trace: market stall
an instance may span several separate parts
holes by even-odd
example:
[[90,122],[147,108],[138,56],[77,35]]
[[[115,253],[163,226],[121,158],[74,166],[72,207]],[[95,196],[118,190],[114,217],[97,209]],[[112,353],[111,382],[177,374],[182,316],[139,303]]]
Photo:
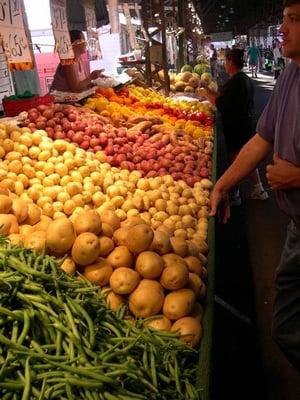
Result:
[[[79,97],[38,97],[12,100],[20,107],[14,118],[0,120],[0,320],[1,375],[0,390],[2,399],[53,399],[57,398],[108,399],[209,399],[209,378],[213,313],[214,231],[213,220],[209,219],[209,198],[215,176],[214,111],[209,103],[183,92],[171,98],[147,87],[130,83],[116,88],[99,86]],[[209,84],[206,77],[186,70],[180,77],[182,86]],[[67,35],[62,25],[56,38]],[[72,54],[66,54],[60,58],[68,61]]]

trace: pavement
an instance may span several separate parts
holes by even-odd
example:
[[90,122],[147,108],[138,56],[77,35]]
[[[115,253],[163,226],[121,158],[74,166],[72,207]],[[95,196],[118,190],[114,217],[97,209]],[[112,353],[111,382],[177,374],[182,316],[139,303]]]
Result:
[[[243,201],[241,206],[232,208],[232,217],[226,225],[217,224],[216,229],[215,304],[215,316],[211,400],[222,400],[226,398],[242,400],[300,400],[300,375],[288,362],[271,338],[272,303],[274,296],[273,282],[275,270],[278,264],[285,237],[288,220],[279,210],[273,193],[271,191],[269,199],[264,201],[247,199],[251,184],[246,180],[241,186]],[[254,78],[255,88],[255,119],[257,120],[271,95],[275,82],[271,73],[258,73],[258,77]],[[227,163],[224,140],[220,128],[220,122],[218,121],[219,133],[218,138],[218,177],[226,169]],[[271,156],[259,166],[261,177],[266,187],[265,170],[266,164],[273,162]]]

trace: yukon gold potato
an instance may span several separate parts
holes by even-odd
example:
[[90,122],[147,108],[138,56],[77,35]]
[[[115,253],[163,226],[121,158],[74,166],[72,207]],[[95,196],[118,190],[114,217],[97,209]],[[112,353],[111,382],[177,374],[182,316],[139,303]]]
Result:
[[170,331],[171,329],[172,324],[171,321],[164,316],[162,315],[163,316],[158,316],[157,318],[146,321],[146,325],[151,328],[155,329],[162,330]]
[[111,310],[116,311],[117,311],[120,306],[121,305],[125,303],[125,299],[121,295],[117,294],[112,291],[111,291],[107,294],[106,299],[107,304]]
[[198,257],[192,256],[188,256],[184,258],[184,260],[188,266],[189,272],[194,273],[201,277],[203,266],[201,262]]
[[132,266],[133,260],[133,256],[126,246],[118,246],[108,255],[107,259],[114,269],[122,267],[126,267],[128,268]]
[[164,299],[164,292],[162,286],[156,280],[143,279],[139,284],[135,290],[130,294],[129,299],[129,309],[134,316],[144,318],[155,315],[159,313],[163,305]]
[[187,267],[187,266],[183,258],[176,254],[172,253],[169,253],[162,256],[162,257],[165,267],[173,266],[174,264],[181,265]]
[[27,248],[33,249],[37,251],[38,252],[40,252],[44,250],[46,245],[46,233],[43,231],[35,231],[29,236],[25,237],[24,242],[24,246]]
[[120,220],[118,216],[116,215],[115,211],[107,209],[107,210],[102,211],[100,216],[102,223],[105,223],[109,225],[112,229],[114,231],[120,228]]
[[58,218],[50,223],[46,231],[46,240],[48,248],[55,253],[60,254],[64,254],[69,251],[72,247],[76,237],[74,227],[72,223],[69,219],[65,218]]
[[145,222],[141,217],[137,216],[133,216],[133,217],[128,218],[124,221],[121,224],[121,228],[130,228],[136,226],[136,225],[145,224]]
[[13,233],[8,236],[11,244],[17,246],[22,246],[22,245],[24,242],[24,236],[22,234],[18,233]]
[[43,230],[41,229],[36,229],[35,226],[30,225],[26,224],[24,224],[19,226],[19,233],[21,234],[25,237],[29,235],[35,231],[36,230]]
[[208,246],[205,240],[199,235],[198,237],[196,233],[193,237],[194,238],[190,241],[193,243],[197,246],[198,246],[199,252],[203,254],[207,254],[208,252]]
[[60,266],[63,271],[69,274],[75,274],[76,270],[76,266],[74,261],[71,257],[67,257]]
[[128,229],[122,227],[113,232],[113,238],[114,242],[118,245],[124,245],[126,244],[126,240],[128,233]]
[[151,244],[153,240],[154,235],[153,231],[148,225],[144,224],[140,224],[132,227],[128,230],[128,234],[126,240],[126,245],[129,250],[134,254],[136,254],[140,253],[149,249]]
[[135,271],[129,268],[124,267],[120,267],[120,268],[115,269],[112,274],[109,282],[112,289],[115,293],[123,295],[128,294],[130,294],[137,286],[139,284],[140,278],[139,274]]
[[204,310],[202,305],[200,303],[196,302],[189,316],[199,320],[200,323],[203,319]]
[[163,313],[168,319],[172,320],[176,320],[180,318],[184,317],[190,314],[194,306],[196,301],[196,297],[194,291],[191,289],[185,288],[170,292],[165,298],[163,306]]
[[75,240],[71,250],[72,258],[74,259],[75,263],[84,266],[94,263],[99,256],[100,252],[100,245],[99,238],[94,234],[90,232],[84,232],[78,236]]
[[190,317],[184,317],[179,319],[172,325],[171,330],[173,332],[179,331],[180,335],[180,339],[186,343],[187,344],[193,347],[199,344],[200,341],[202,336],[202,327],[198,319]]
[[153,279],[158,278],[161,274],[164,267],[164,264],[162,259],[157,253],[150,251],[144,251],[138,255],[135,265],[135,270],[144,278],[149,279]]
[[41,209],[36,205],[32,203],[29,203],[28,206],[28,215],[24,222],[25,224],[34,225],[38,223],[40,221],[41,217]]
[[0,214],[0,233],[7,236],[8,235],[15,233],[19,233],[19,226],[17,220],[15,216],[11,214]]
[[15,215],[18,222],[19,223],[21,223],[25,221],[25,220],[28,216],[28,205],[24,200],[20,199],[14,199],[12,203],[12,213]]
[[105,222],[102,222],[102,231],[103,235],[104,235],[108,237],[112,238],[114,234],[114,231],[113,226]]
[[11,212],[13,202],[11,198],[6,195],[0,194],[0,213],[3,214],[7,214]]
[[197,274],[189,272],[189,278],[188,287],[192,289],[193,290],[195,294],[197,299],[200,299],[201,297],[201,290],[203,283],[201,278]]
[[163,255],[169,253],[171,250],[170,235],[166,232],[158,229],[154,231],[154,237],[150,247],[150,251],[151,250],[159,254],[159,255]]
[[82,212],[75,218],[74,223],[74,228],[77,235],[78,235],[85,232],[89,232],[93,233],[97,235],[101,232],[102,226],[101,220],[99,214],[94,210],[88,210]]
[[[49,225],[52,221],[53,220],[49,217],[45,215],[41,215],[41,217],[40,221],[36,224],[32,226],[34,229],[35,230],[39,230],[46,231]],[[29,224],[28,226],[30,226]]]
[[83,276],[91,282],[102,287],[108,284],[111,276],[113,272],[113,269],[110,263],[106,260],[102,258],[98,258],[93,264],[85,266],[83,274]]
[[175,264],[165,267],[162,273],[160,278],[160,282],[163,287],[167,289],[172,290],[180,289],[187,285],[189,281],[189,277],[188,268],[184,265],[181,263],[173,263]]
[[180,255],[178,256],[184,257],[187,255],[188,251],[188,245],[185,239],[178,237],[177,237],[174,236],[170,238],[171,246],[174,253]]
[[104,257],[106,256],[113,251],[114,247],[114,243],[112,239],[109,237],[103,235],[99,237],[100,247],[100,251],[99,255],[100,257]]

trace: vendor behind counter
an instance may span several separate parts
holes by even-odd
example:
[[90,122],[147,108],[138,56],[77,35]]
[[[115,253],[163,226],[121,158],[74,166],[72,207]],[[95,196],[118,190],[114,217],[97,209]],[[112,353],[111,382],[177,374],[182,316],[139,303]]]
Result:
[[70,36],[75,58],[75,63],[70,65],[63,65],[60,63],[57,68],[55,73],[53,82],[50,88],[50,92],[55,90],[65,92],[81,92],[87,90],[93,86],[92,81],[102,76],[102,70],[96,70],[90,73],[88,72],[86,67],[82,61],[81,57],[86,51],[86,47],[87,43],[85,38],[83,32],[79,30],[70,30]]

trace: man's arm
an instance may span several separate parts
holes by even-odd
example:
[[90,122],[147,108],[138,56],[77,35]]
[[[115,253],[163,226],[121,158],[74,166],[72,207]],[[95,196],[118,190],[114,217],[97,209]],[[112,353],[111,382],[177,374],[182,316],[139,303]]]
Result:
[[287,161],[282,159],[275,153],[273,157],[274,165],[267,165],[267,174],[266,174],[269,185],[271,186],[273,190],[286,190],[291,189],[300,188],[300,168],[297,166]]
[[[256,168],[260,161],[266,157],[273,147],[272,143],[265,140],[257,133],[253,138],[248,141],[242,149],[235,160],[216,183],[210,197],[211,209],[210,216],[215,216],[220,203],[225,200],[227,203],[227,195],[230,189],[236,185],[251,173]],[[227,211],[224,214],[223,222],[225,223],[229,216]]]

